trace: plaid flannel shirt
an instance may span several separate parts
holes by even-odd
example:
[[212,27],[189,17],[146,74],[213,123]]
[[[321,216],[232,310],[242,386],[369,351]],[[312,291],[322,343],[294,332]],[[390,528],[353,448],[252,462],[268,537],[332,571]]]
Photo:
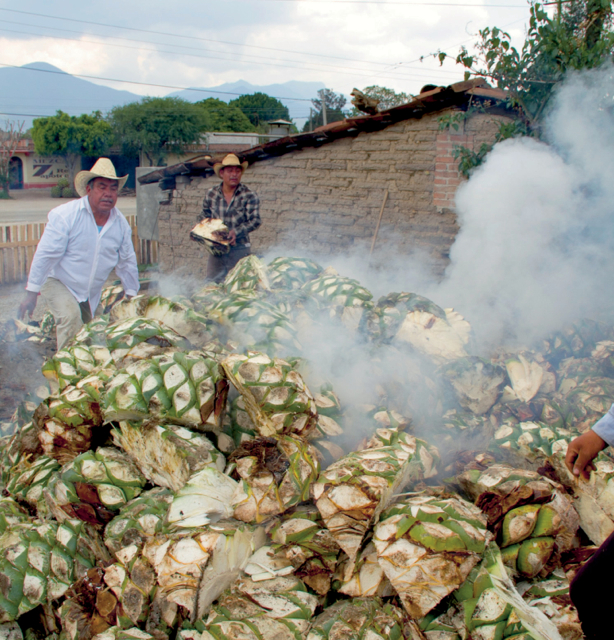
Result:
[[230,230],[235,230],[238,244],[244,244],[249,242],[249,233],[256,230],[261,224],[261,220],[259,212],[259,200],[258,195],[241,182],[237,187],[228,206],[222,191],[222,183],[216,187],[212,188],[205,195],[202,212],[197,220],[201,221],[206,218],[212,218],[221,219]]

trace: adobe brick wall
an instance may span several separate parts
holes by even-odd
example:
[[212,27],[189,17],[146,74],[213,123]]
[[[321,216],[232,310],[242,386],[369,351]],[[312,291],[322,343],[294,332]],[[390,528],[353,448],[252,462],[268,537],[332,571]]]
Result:
[[[253,164],[244,175],[243,181],[260,195],[263,225],[252,236],[253,251],[258,253],[277,246],[324,255],[356,251],[368,252],[386,190],[388,195],[374,255],[376,261],[383,260],[393,251],[407,254],[419,250],[429,255],[440,273],[445,268],[450,248],[458,229],[453,207],[454,193],[461,179],[451,154],[455,143],[475,147],[494,138],[501,117],[482,114],[475,115],[465,122],[459,132],[440,132],[437,125],[442,112],[395,124],[379,132],[367,133]],[[214,175],[209,178],[193,177],[188,185],[178,185],[169,204],[161,206],[159,218],[159,253],[161,271],[168,272],[179,269],[188,274],[202,276],[206,258],[204,249],[189,239],[189,232],[196,222],[206,190],[219,183]]]

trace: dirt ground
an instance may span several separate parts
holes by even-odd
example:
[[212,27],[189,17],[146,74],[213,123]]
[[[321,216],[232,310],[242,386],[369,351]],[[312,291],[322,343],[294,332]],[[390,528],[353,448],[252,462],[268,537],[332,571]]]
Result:
[[[19,306],[25,295],[25,282],[12,285],[0,285],[0,422],[8,421],[18,405],[27,394],[46,383],[41,371],[44,361],[53,355],[56,350],[55,336],[42,345],[24,340],[12,341],[14,331],[8,330],[6,323],[17,317]],[[33,321],[40,321],[47,309],[41,297],[40,298],[32,318]],[[109,285],[118,282],[117,276],[113,270],[105,284]]]
[[[8,421],[19,403],[23,400],[27,393],[31,392],[45,382],[41,372],[41,367],[45,359],[55,352],[55,340],[48,342],[44,347],[27,341],[11,342],[0,337],[0,421]],[[0,286],[0,327],[4,327],[6,322],[15,317],[20,303],[24,296],[24,284]],[[39,302],[32,320],[40,320],[46,310],[44,303]],[[10,336],[12,332],[7,331],[6,336]]]

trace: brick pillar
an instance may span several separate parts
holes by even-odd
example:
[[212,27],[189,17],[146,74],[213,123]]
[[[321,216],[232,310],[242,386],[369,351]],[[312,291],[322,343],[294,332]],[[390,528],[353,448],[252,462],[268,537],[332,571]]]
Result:
[[455,146],[462,146],[473,147],[473,134],[459,134],[447,132],[439,132],[436,139],[436,157],[433,198],[434,204],[438,210],[449,209],[454,209],[454,199],[456,190],[463,179],[458,170],[458,161],[451,155]]

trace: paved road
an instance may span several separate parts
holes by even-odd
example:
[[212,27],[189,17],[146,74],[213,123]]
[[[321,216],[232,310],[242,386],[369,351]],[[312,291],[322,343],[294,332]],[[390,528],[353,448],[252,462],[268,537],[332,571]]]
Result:
[[[0,225],[11,224],[17,224],[37,222],[46,222],[48,213],[51,209],[68,200],[64,200],[41,197],[36,197],[31,199],[23,198],[12,200],[0,200]],[[136,197],[118,198],[118,208],[126,215],[136,215]]]

